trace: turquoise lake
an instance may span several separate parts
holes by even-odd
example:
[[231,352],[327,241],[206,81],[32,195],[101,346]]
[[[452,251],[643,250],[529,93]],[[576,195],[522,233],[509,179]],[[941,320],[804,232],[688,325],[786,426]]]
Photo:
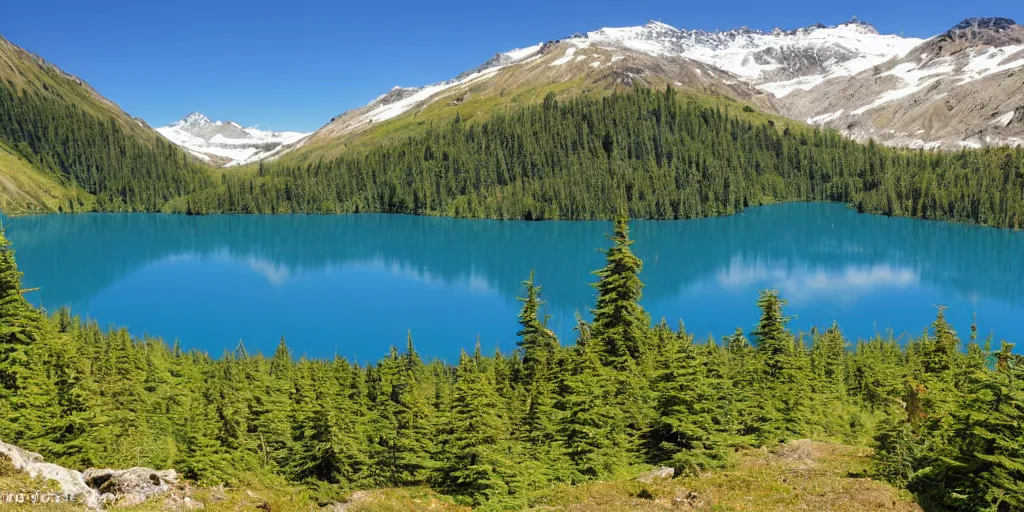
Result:
[[[114,324],[218,355],[243,340],[248,350],[271,353],[283,334],[297,356],[342,356],[370,362],[386,354],[390,345],[404,346],[408,330],[421,354],[453,360],[479,338],[486,351],[514,349],[522,281],[535,269],[552,327],[565,343],[573,343],[574,311],[586,314],[593,301],[591,270],[601,267],[609,222],[534,222],[465,220],[384,215],[310,216],[218,216],[194,217],[148,214],[82,214],[15,218],[5,222],[21,268],[31,301],[52,311],[65,305],[105,326]],[[644,305],[656,321],[664,316],[674,327],[680,318],[700,338],[725,336],[740,327],[749,332],[757,320],[757,290],[777,287],[788,301],[793,331],[837,322],[849,338],[867,337],[890,329],[898,336],[918,335],[934,320],[936,304],[947,305],[949,319],[966,340],[974,312],[982,338],[993,332],[995,340],[1024,340],[1024,234],[1010,231],[858,214],[844,205],[807,203],[755,208],[737,216],[691,221],[637,221],[632,224],[635,251],[644,261]]]

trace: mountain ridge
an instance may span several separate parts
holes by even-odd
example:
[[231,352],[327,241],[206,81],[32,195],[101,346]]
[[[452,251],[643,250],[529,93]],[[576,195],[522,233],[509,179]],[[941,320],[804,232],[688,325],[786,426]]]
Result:
[[[679,29],[653,19],[644,25],[629,27],[608,27],[543,42],[520,49],[496,53],[482,64],[443,82],[417,87],[396,87],[361,107],[343,112],[312,134],[297,158],[307,161],[338,154],[339,148],[352,146],[354,140],[375,141],[378,133],[405,132],[426,121],[423,113],[434,112],[429,119],[444,118],[435,111],[448,110],[447,119],[458,115],[465,120],[468,107],[443,109],[442,105],[484,104],[492,111],[508,104],[508,98],[527,98],[538,103],[545,94],[529,92],[557,90],[561,96],[599,93],[639,84],[649,87],[669,86],[750,104],[770,114],[782,114],[805,123],[809,115],[790,115],[779,101],[793,91],[810,89],[832,78],[853,75],[905,54],[924,40],[879,33],[872,25],[855,17],[831,27],[820,23],[789,29],[758,30],[742,27],[727,30]],[[498,89],[500,99],[481,102],[479,92]],[[287,150],[271,158],[292,158]],[[486,119],[489,114],[470,113],[470,117]],[[589,67],[574,65],[585,60]]]

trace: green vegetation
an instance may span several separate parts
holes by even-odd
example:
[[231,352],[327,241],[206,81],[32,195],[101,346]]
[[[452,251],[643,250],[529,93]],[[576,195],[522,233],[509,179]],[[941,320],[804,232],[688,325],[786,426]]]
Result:
[[1019,227],[1024,217],[1024,149],[990,149],[952,153],[902,150],[855,143],[834,132],[779,125],[772,120],[756,120],[756,113],[735,112],[682,99],[670,88],[661,93],[640,89],[601,97],[583,96],[560,102],[551,94],[540,103],[509,112],[495,112],[484,122],[466,122],[458,116],[447,124],[434,124],[422,133],[350,153],[330,161],[265,163],[257,169],[225,174],[219,186],[176,200],[167,208],[187,213],[378,212],[513,219],[580,219],[611,218],[619,204],[626,204],[632,217],[670,219],[727,215],[751,206],[786,201],[838,201],[871,213],[968,222],[1003,227]]
[[[545,324],[541,291],[531,278],[525,281],[519,347],[513,354],[463,353],[457,365],[419,357],[410,339],[373,365],[338,358],[294,360],[283,339],[274,355],[249,354],[243,345],[216,358],[156,339],[134,338],[119,328],[107,332],[62,310],[48,318],[24,301],[12,250],[0,238],[0,437],[70,466],[173,467],[200,484],[245,486],[252,482],[289,481],[320,502],[343,501],[362,489],[429,487],[459,504],[489,509],[543,507],[600,481],[624,481],[650,465],[669,465],[683,476],[676,481],[724,503],[735,503],[737,491],[716,483],[732,473],[776,509],[784,509],[795,492],[808,496],[816,485],[891,492],[876,482],[855,485],[836,471],[798,486],[772,480],[788,467],[769,460],[750,467],[751,449],[808,438],[854,445],[862,476],[874,476],[913,491],[927,511],[1019,510],[1024,463],[1024,357],[1012,353],[1010,344],[993,351],[990,340],[962,343],[939,310],[935,323],[919,338],[905,342],[878,337],[849,344],[837,326],[805,334],[788,331],[783,299],[770,290],[760,296],[761,319],[749,339],[741,330],[720,340],[698,341],[682,327],[670,329],[665,320],[653,326],[640,304],[642,262],[632,255],[627,221],[615,222],[605,267],[596,272],[597,301],[592,322],[579,321],[575,345],[562,346]],[[672,487],[636,489],[633,498],[649,500],[675,492]],[[636,487],[620,483],[605,491],[615,493]]]

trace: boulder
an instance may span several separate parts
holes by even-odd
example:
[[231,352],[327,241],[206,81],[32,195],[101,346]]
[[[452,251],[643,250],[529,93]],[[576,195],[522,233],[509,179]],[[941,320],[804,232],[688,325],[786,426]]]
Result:
[[667,480],[673,478],[675,473],[675,468],[667,467],[662,466],[642,474],[637,477],[636,480],[644,483],[651,483],[658,480]]
[[83,473],[84,483],[101,494],[101,501],[108,502],[114,502],[122,506],[134,506],[142,503],[152,496],[165,493],[173,489],[178,483],[177,473],[173,470],[165,470],[161,471],[140,467],[134,467],[126,470],[102,469],[88,469]]
[[92,509],[100,509],[100,494],[86,484],[81,473],[55,464],[45,462],[41,455],[0,441],[0,455],[8,458],[15,469],[26,472],[33,478],[43,478],[56,481],[60,487],[62,494],[70,497]]

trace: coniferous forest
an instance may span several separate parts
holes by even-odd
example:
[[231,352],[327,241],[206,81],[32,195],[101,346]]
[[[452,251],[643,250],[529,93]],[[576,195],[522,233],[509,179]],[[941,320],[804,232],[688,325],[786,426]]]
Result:
[[[76,186],[97,197],[97,208],[103,211],[158,211],[169,199],[212,186],[213,180],[205,169],[193,163],[187,155],[171,143],[157,136],[151,145],[128,133],[114,118],[101,119],[68,102],[43,94],[26,90],[17,91],[13,85],[0,82],[0,139],[7,142],[31,163],[43,170],[54,175],[63,183]],[[82,205],[70,204],[60,206],[63,211],[78,211]]]
[[374,341],[399,344],[374,364],[341,359],[295,359],[283,338],[274,355],[248,353],[242,345],[215,357],[156,339],[131,337],[125,329],[103,330],[62,310],[48,316],[25,301],[13,252],[0,234],[0,437],[70,466],[173,467],[201,483],[236,485],[258,478],[283,478],[306,486],[326,499],[354,489],[426,485],[468,504],[501,510],[527,507],[539,489],[611,478],[644,464],[668,465],[685,475],[728,467],[737,451],[806,437],[875,447],[871,475],[912,491],[926,510],[1022,510],[1024,504],[1024,360],[1009,344],[977,339],[974,328],[965,341],[947,324],[942,307],[918,339],[847,340],[837,324],[802,334],[788,330],[784,298],[768,289],[756,299],[762,315],[751,333],[740,329],[720,339],[695,339],[683,326],[653,321],[640,305],[642,263],[632,252],[627,220],[616,220],[603,267],[595,271],[593,321],[578,320],[574,340],[560,340],[547,328],[542,289],[529,275],[523,285],[517,349],[510,353],[463,352],[457,364],[421,358],[412,339]]
[[[182,213],[336,213],[377,212],[507,219],[610,219],[617,205],[626,204],[633,218],[678,219],[734,214],[749,206],[788,201],[834,201],[850,204],[863,212],[1018,228],[1024,223],[1024,149],[994,148],[953,152],[896,149],[854,142],[833,131],[824,131],[790,122],[766,120],[688,100],[671,88],[658,92],[640,88],[602,98],[584,96],[561,100],[550,94],[542,104],[498,111],[482,123],[462,122],[458,117],[398,140],[385,140],[329,160],[292,157],[242,170],[214,171],[196,164],[180,150],[158,137],[151,145],[128,134],[113,120],[102,120],[49,94],[16,90],[13,85],[0,83],[0,139],[45,171],[97,197],[95,208],[104,211],[162,211]],[[71,203],[67,211],[82,209]]]

